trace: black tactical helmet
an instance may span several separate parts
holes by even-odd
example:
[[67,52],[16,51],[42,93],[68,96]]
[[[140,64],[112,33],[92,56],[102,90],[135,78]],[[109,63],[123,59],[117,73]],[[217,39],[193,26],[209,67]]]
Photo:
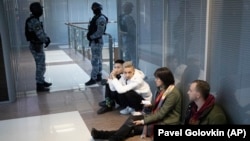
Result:
[[32,12],[32,14],[38,17],[40,17],[41,16],[43,12],[43,8],[41,4],[38,2],[34,2],[30,4],[30,12]]
[[93,3],[91,8],[93,9],[91,10],[102,10],[102,5],[100,3],[96,2]]

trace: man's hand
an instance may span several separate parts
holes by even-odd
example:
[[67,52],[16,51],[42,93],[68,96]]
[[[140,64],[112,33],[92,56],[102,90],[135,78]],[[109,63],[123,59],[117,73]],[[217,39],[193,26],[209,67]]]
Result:
[[45,47],[46,49],[49,45],[51,41],[49,37],[47,37],[47,42],[45,43]]
[[110,77],[109,78],[113,79],[114,77],[115,79],[118,72],[114,69],[115,70],[112,70],[111,74],[110,72]]
[[89,31],[87,34],[87,40],[91,42],[92,40],[90,37],[91,33]]
[[132,122],[136,125],[143,125],[144,124],[144,120],[137,120]]

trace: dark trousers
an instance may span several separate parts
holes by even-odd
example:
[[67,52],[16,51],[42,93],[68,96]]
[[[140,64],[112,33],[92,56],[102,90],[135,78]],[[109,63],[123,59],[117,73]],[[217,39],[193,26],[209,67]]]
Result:
[[120,107],[125,108],[127,105],[128,107],[128,103],[123,99],[125,99],[125,95],[121,94],[118,94],[117,91],[111,91],[108,83],[107,85],[106,83],[105,88],[105,99],[108,98],[113,101],[120,105]]
[[143,107],[143,105],[141,103],[142,100],[144,100],[144,98],[136,92],[133,90],[131,90],[125,93],[119,95],[124,95],[124,101],[127,101],[128,106],[135,109],[135,111],[142,111]]
[[141,135],[143,131],[143,125],[136,126],[136,125],[132,122],[136,120],[140,120],[144,119],[143,115],[139,115],[141,116],[132,116],[128,117],[128,118],[122,125],[118,130],[110,131],[101,131],[103,130],[97,131],[92,131],[92,137],[93,135],[95,139],[108,139],[114,141],[123,141],[127,139],[125,138],[131,137],[137,135]]
[[143,115],[139,115],[141,116],[130,116],[123,124],[113,135],[113,136],[117,136],[121,137],[125,139],[125,138],[137,135],[141,135],[143,131],[143,127],[142,125],[138,126],[136,126],[133,122],[133,121],[138,120],[142,120],[144,118]]

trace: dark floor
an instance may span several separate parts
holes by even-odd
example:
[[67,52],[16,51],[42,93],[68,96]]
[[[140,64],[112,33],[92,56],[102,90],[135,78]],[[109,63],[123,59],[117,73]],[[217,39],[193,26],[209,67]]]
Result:
[[[26,93],[26,91],[34,90],[35,86],[34,75],[29,75],[35,72],[33,58],[28,50],[24,49],[21,56],[24,56],[20,60],[20,75],[19,83],[21,83],[18,88],[20,92],[15,102],[11,103],[4,103],[0,104],[0,120],[12,119],[17,118],[57,113],[73,111],[79,111],[83,120],[87,126],[90,131],[94,127],[98,129],[109,130],[113,130],[119,128],[128,116],[126,115],[120,115],[119,110],[115,110],[101,115],[97,115],[96,112],[99,108],[98,103],[103,100],[104,88],[101,84],[97,87],[88,87],[83,91],[68,90],[62,91],[52,92],[33,94]],[[89,59],[83,59],[81,54],[77,53],[72,49],[63,49],[86,73],[90,74],[91,69],[91,65]],[[138,136],[134,136],[126,140],[130,141],[134,141],[143,140]],[[55,46],[50,49],[60,49]],[[146,141],[151,139],[147,138]]]

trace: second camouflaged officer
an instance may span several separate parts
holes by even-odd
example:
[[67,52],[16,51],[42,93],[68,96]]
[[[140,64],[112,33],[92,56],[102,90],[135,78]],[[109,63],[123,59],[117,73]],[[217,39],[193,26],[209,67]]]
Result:
[[88,29],[87,38],[89,41],[90,46],[92,55],[91,61],[92,67],[91,77],[89,81],[85,83],[86,86],[96,84],[96,82],[103,80],[102,79],[101,70],[102,72],[102,56],[103,40],[102,36],[105,32],[108,19],[105,15],[102,14],[101,9],[102,11],[102,6],[100,3],[94,2],[91,7],[93,11],[94,15],[94,16],[90,22]]
[[[28,42],[29,40],[30,44],[30,50],[34,58],[36,65],[36,90],[39,91],[49,91],[49,87],[53,84],[45,81],[44,75],[46,70],[45,58],[45,54],[43,48],[48,46],[50,43],[50,39],[46,34],[44,31],[43,26],[39,19],[40,15],[41,17],[43,13],[43,8],[39,2],[34,2],[30,4],[30,8],[31,16],[26,19],[25,28],[25,35]],[[45,47],[44,45],[45,43]]]

